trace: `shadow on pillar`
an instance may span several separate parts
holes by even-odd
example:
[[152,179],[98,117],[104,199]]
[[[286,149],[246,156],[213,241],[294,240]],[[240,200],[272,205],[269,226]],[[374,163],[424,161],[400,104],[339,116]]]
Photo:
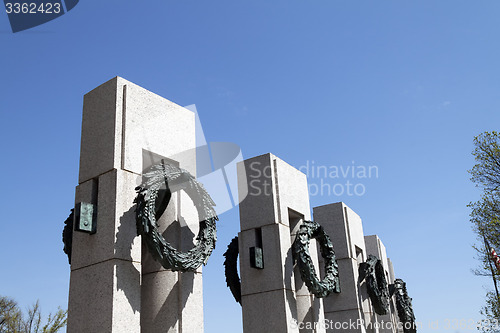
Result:
[[[154,260],[144,243],[141,251],[147,251],[147,255],[143,255],[143,259],[142,264],[147,266],[151,270],[144,274],[142,282],[148,284],[142,286],[142,303],[141,326],[143,332],[181,332],[182,322],[183,318],[182,313],[186,306],[189,297],[193,291],[195,274],[194,272],[174,272],[170,270],[165,270],[160,263]],[[177,221],[172,221],[162,233],[163,237],[179,251],[191,250],[192,246],[186,249],[182,246],[183,240],[189,239],[192,240],[194,235],[188,226],[181,227],[181,222]],[[160,228],[161,224],[169,221],[160,221]]]
[[[292,288],[291,292],[286,292],[286,296],[287,304],[289,308],[292,318],[297,320],[298,316],[296,299],[294,296],[295,285],[295,281],[292,279],[295,266],[293,263],[293,258],[292,247],[290,247],[287,252],[285,260],[285,264],[283,267],[285,287],[289,286]],[[293,267],[290,270],[289,267]],[[289,326],[292,323],[288,323]]]
[[133,241],[137,235],[135,227],[131,228],[129,224],[135,221],[135,205],[120,217],[120,223],[116,237],[115,252],[120,259],[126,259],[121,261],[116,266],[117,289],[123,291],[130,305],[134,312],[139,312],[141,307],[140,298],[136,294],[137,286],[132,286],[131,283],[136,282],[140,283],[141,279],[141,272],[134,266],[131,253]]
[[[179,295],[179,291],[187,289],[192,290],[194,279],[194,272],[187,272],[183,273],[179,272],[179,277],[182,280],[178,280],[169,292],[167,298],[154,318],[152,325],[154,327],[162,327],[166,328],[165,332],[174,331],[177,325],[183,325],[180,321],[182,311],[186,305],[189,294],[182,293],[180,298]],[[181,306],[178,308],[179,312],[177,316],[172,316],[172,305],[177,303],[181,297]]]
[[[292,247],[288,251],[285,259],[285,265],[283,268],[285,273],[284,278],[285,286],[291,286],[295,290],[299,288],[295,280],[299,279],[303,284],[300,274],[296,269],[296,264],[293,258],[293,252]],[[308,309],[307,313],[305,314],[304,318],[310,318],[316,323],[320,317],[320,310],[321,310],[319,306],[314,306],[314,297],[316,296],[310,295],[310,301],[311,305]],[[292,295],[295,295],[295,292],[291,293],[286,293],[286,297],[289,309],[294,319],[298,319],[297,299]],[[314,330],[301,329],[300,332],[314,332],[317,330],[313,329]],[[287,265],[291,262],[292,269],[287,271]],[[322,279],[323,275],[319,278]],[[291,279],[293,275],[294,279]],[[294,239],[293,238],[292,243],[293,243]]]
[[[135,205],[120,217],[120,224],[118,228],[116,244],[116,252],[120,259],[124,259],[116,267],[117,289],[123,291],[133,311],[137,312],[141,310],[140,298],[135,295],[135,288],[130,285],[131,281],[141,282],[141,271],[136,268],[133,264],[131,251],[134,240],[137,236],[135,224]],[[179,296],[180,291],[193,290],[194,278],[194,272],[178,272],[179,279],[174,286],[166,301],[161,308],[157,316],[161,316],[164,312],[164,308],[181,301],[179,309],[183,310],[191,293],[182,292]],[[183,241],[173,243],[181,243],[183,245],[180,250],[187,251],[194,245],[192,240],[195,235],[188,226],[179,228],[179,222],[175,221],[166,228],[163,234],[166,239],[173,241],[173,235],[177,234]],[[167,324],[169,328],[174,327],[177,322],[177,318],[172,318],[172,323]],[[157,263],[159,271],[161,269],[161,264]],[[133,228],[129,225],[133,222]],[[148,250],[144,247],[143,250]]]

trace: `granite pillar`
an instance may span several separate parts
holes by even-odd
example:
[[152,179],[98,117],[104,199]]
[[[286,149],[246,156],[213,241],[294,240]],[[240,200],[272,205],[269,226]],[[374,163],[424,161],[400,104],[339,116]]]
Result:
[[[243,327],[244,333],[263,332],[278,332],[282,333],[295,332],[325,332],[319,324],[324,320],[321,300],[310,294],[300,277],[298,270],[294,271],[292,252],[292,244],[301,221],[310,219],[310,210],[306,175],[270,153],[245,160],[238,165],[239,188],[248,189],[245,199],[239,204],[241,231],[239,235],[240,271],[242,297]],[[262,248],[264,265],[262,269],[252,267],[250,260],[250,250],[255,247]],[[311,257],[318,266],[316,243],[312,241],[310,247]]]
[[[202,332],[203,325],[201,269],[196,273],[181,273],[166,271],[154,262],[136,234],[134,197],[136,197],[135,187],[140,184],[144,168],[159,158],[165,158],[196,175],[195,136],[195,117],[194,113],[117,76],[88,93],[84,96],[79,181],[76,191],[75,203],[85,202],[94,204],[97,209],[97,229],[95,235],[74,231],[71,270],[67,329],[68,333],[89,332],[182,332]],[[192,244],[192,235],[197,233],[198,221],[195,208],[189,200],[180,193],[174,194],[160,224],[165,231],[165,237],[180,248],[189,248]]]

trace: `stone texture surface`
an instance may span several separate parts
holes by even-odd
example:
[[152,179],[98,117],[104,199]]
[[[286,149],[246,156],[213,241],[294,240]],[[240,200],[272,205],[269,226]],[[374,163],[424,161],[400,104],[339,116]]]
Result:
[[389,268],[387,258],[386,249],[384,245],[380,239],[377,235],[368,235],[370,236],[365,236],[365,241],[367,253],[369,255],[373,255],[382,260],[383,265],[387,275],[388,277],[389,272]]
[[[116,332],[120,331],[121,324],[126,322],[131,331],[139,331],[140,295],[140,285],[141,277],[140,258],[141,254],[140,241],[136,234],[135,219],[132,207],[133,191],[128,189],[125,184],[134,183],[137,176],[128,172],[119,170],[112,170],[78,186],[76,193],[76,202],[91,201],[97,205],[97,233],[92,235],[80,232],[74,232],[73,241],[70,296],[68,310],[68,332],[86,332],[99,330],[89,330],[79,325],[84,321],[91,321],[95,326],[102,321],[95,321],[91,315],[93,308],[104,317],[109,313],[110,331]],[[108,295],[100,299],[102,304],[95,302],[90,302],[85,305],[77,301],[82,289],[86,295]],[[87,284],[87,276],[91,276],[89,281],[98,280],[106,281],[114,292],[110,295],[102,292],[102,284],[95,282]],[[112,270],[95,268],[112,264]],[[102,311],[101,307],[108,306],[111,312]],[[73,319],[82,317],[81,321]]]
[[[368,255],[370,254],[376,256],[381,259],[384,267],[386,277],[388,284],[393,283],[394,279],[394,273],[392,263],[387,257],[386,250],[385,246],[381,240],[377,235],[370,235],[365,237],[365,241]],[[395,303],[393,298],[391,298],[390,302],[390,306],[391,312],[385,315],[379,315],[374,313],[374,321],[379,323],[384,322],[393,322],[393,327],[397,327],[398,318]],[[396,331],[396,330],[385,325],[382,325],[378,332],[383,333],[392,333]]]
[[195,141],[195,117],[194,113],[168,100],[130,82],[120,77],[115,77],[85,95],[83,111],[79,184],[114,169],[124,169],[138,174],[142,174],[142,150],[145,149],[160,155],[174,159],[181,162],[181,166],[191,172],[195,173]]
[[338,261],[341,283],[341,293],[335,293],[328,296],[323,300],[325,312],[330,312],[343,311],[347,309],[353,309],[360,308],[360,296],[356,271],[358,263],[353,259],[344,258],[339,260]]
[[387,257],[388,268],[389,270],[389,278],[388,283],[390,284],[394,283],[395,279],[395,276],[393,264],[389,257],[388,259]]
[[[113,261],[106,261],[86,268],[72,271],[70,279],[69,300],[67,332],[112,332],[113,322],[113,315],[114,265]],[[136,324],[135,331],[132,325],[132,332],[139,332]]]
[[298,325],[293,325],[294,321],[297,317],[295,302],[295,297],[293,291],[282,289],[255,294],[247,295],[242,298],[243,314],[243,332],[248,333],[277,332],[290,332],[299,333]]
[[164,270],[143,275],[142,292],[141,325],[141,332],[167,332],[171,333],[190,332],[203,332],[202,276],[198,273],[187,273],[173,272]]
[[[202,267],[198,268],[197,273],[185,272],[174,272],[164,269],[151,255],[143,244],[142,257],[142,271],[143,275],[142,292],[141,332],[203,332],[203,316]],[[181,251],[187,251],[193,247],[193,241],[198,231],[198,218],[196,210],[186,193],[173,193],[169,205],[158,222],[159,229],[166,241]]]
[[203,311],[203,283],[202,274],[193,272],[188,272],[184,273],[180,273],[179,281],[180,283],[180,300],[182,309],[181,318],[182,331],[179,333],[188,332],[203,332],[204,328]]
[[[289,224],[289,214],[290,210],[302,215],[304,219],[309,220],[311,219],[307,180],[306,175],[282,160],[271,155],[274,157],[272,166],[274,170],[275,180],[275,184],[277,188],[277,192],[279,207],[279,211],[280,215],[278,215],[279,221],[284,224]],[[295,230],[292,229],[291,233],[293,234]]]
[[113,332],[139,332],[138,322],[140,324],[141,302],[141,292],[140,287],[141,281],[140,264],[135,262],[124,260],[115,260],[113,283],[114,283],[113,312]]
[[[137,194],[133,185],[140,182],[140,178],[137,174],[121,170],[116,170],[116,182],[110,182],[115,184],[116,188],[116,201],[108,204],[114,204],[116,212],[115,214],[114,243],[114,257],[126,260],[131,260],[135,262],[140,262],[142,254],[141,247],[141,240],[137,233],[135,217],[135,206],[133,202]],[[111,197],[111,188],[107,190],[101,187],[99,197],[101,201],[107,200],[108,196]]]
[[[331,294],[323,300],[325,312],[325,318],[338,320],[342,323],[347,322],[356,322],[360,320],[364,322],[365,319],[371,320],[371,307],[364,282],[360,286],[358,266],[367,258],[361,218],[344,203],[340,202],[313,208],[313,212],[315,221],[321,224],[332,240],[339,267],[339,272],[341,288],[341,293],[337,294]],[[346,332],[363,332],[365,328],[356,327],[354,330],[346,330]],[[324,275],[323,261],[320,256],[320,267]],[[328,329],[328,332],[340,332],[343,330]]]
[[361,218],[347,206],[344,203],[340,202],[312,208],[313,209],[315,221],[319,222],[325,229],[325,230],[330,237],[334,245],[335,254],[338,259],[349,258],[356,258],[356,247],[361,250],[362,254],[366,258],[365,252],[366,253],[363,235],[363,231]]
[[242,295],[245,295],[281,289],[295,290],[293,283],[293,262],[289,232],[289,229],[282,225],[278,224],[262,226],[264,269],[255,269],[250,266],[250,257],[249,252],[250,247],[256,246],[255,229],[239,232],[239,248],[240,272],[242,283]]
[[119,169],[121,164],[120,158],[121,156],[122,133],[123,87],[125,81],[119,77],[115,77],[86,94],[84,97],[80,159],[79,184],[87,181],[113,169]]
[[[292,326],[292,321],[303,322],[318,322],[323,320],[322,301],[311,295],[293,267],[292,245],[298,227],[303,219],[310,219],[310,210],[306,175],[271,154],[265,154],[244,161],[238,164],[238,186],[249,191],[240,192],[240,198],[244,198],[239,207],[241,231],[239,235],[240,273],[242,284],[242,300],[243,324],[245,333],[252,332],[299,332],[298,327]],[[249,249],[259,244],[259,235],[261,235],[264,263],[264,269],[255,269],[250,266]],[[318,265],[315,240],[311,242],[310,250],[312,259]],[[313,332],[325,332],[320,328]],[[301,333],[311,331],[302,328]]]
[[122,163],[123,169],[138,173],[142,173],[142,150],[146,149],[162,156],[178,161],[181,167],[195,174],[196,162],[195,164],[196,153],[193,149],[195,145],[195,113],[130,82],[124,84],[124,96],[125,112],[122,116],[124,120],[123,147],[123,154]]
[[325,328],[320,324],[324,322],[324,312],[322,306],[322,302],[318,302],[314,296],[309,294],[310,295],[296,295],[297,309],[297,321],[304,324],[303,327],[299,327],[299,333],[322,333],[326,332]]
[[140,320],[141,324],[141,332],[164,332],[175,333],[179,332],[179,328],[180,309],[176,306],[180,297],[179,278],[179,273],[168,271],[159,271],[143,275],[141,295],[142,303]]
[[[75,202],[90,202],[97,205],[97,233],[93,235],[80,232],[74,232],[68,323],[68,332],[140,332],[140,322],[164,323],[169,320],[169,330],[180,332],[184,322],[187,331],[203,331],[203,320],[201,267],[198,274],[190,273],[178,277],[179,273],[166,272],[158,263],[154,262],[136,234],[134,197],[136,197],[135,187],[140,184],[142,171],[151,164],[164,158],[196,175],[195,124],[194,113],[119,77],[115,77],[85,95],[83,111],[79,185],[76,190]],[[185,194],[174,194],[167,210],[159,222],[163,229],[165,238],[181,250],[191,249],[193,240],[198,231],[198,216],[190,198]],[[141,332],[159,332],[162,330],[145,328]]]
[[115,258],[140,262],[141,252],[140,239],[137,235],[135,224],[135,207],[133,203],[135,192],[133,188],[138,176],[129,172],[118,170],[113,170],[99,176],[96,180],[90,180],[78,186],[76,192],[76,202],[92,201],[92,192],[98,189],[96,204],[97,204],[97,233],[92,235],[76,231],[73,236],[72,269],[78,269],[96,263]]
[[365,323],[363,320],[359,321],[358,320],[362,316],[359,309],[349,309],[342,311],[325,313],[325,319],[328,326],[326,332],[345,333],[376,333],[365,329]]
[[67,332],[140,332],[139,324],[140,312],[140,287],[141,280],[139,264],[117,259],[107,261],[72,271],[70,280],[69,309]]
[[[377,315],[374,311],[367,292],[366,281],[359,282],[359,264],[365,261],[370,254],[374,255],[381,259],[386,273],[386,277],[389,282],[394,281],[394,272],[391,261],[387,257],[385,247],[377,235],[364,236],[361,218],[344,203],[340,202],[313,208],[315,221],[321,224],[332,239],[339,267],[339,271],[342,293],[330,295],[323,300],[324,311],[328,326],[327,332],[347,332],[394,333],[397,322],[397,316],[393,299],[390,303],[390,313],[383,316]],[[361,323],[345,328],[341,326],[349,323]],[[320,256],[320,270],[324,273],[322,258]],[[392,323],[392,325],[380,326],[380,323]]]
[[248,192],[246,196],[239,191],[239,197],[242,201],[239,206],[240,216],[240,227],[242,231],[248,230],[270,224],[274,224],[279,220],[278,215],[276,190],[273,185],[274,177],[274,170],[272,166],[272,154],[263,155],[248,159],[237,164],[238,173],[238,188],[248,188]]

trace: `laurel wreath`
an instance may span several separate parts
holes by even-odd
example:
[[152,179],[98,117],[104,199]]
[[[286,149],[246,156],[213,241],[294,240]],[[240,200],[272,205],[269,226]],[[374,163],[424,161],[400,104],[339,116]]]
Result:
[[74,221],[73,223],[74,217],[74,209],[71,209],[71,212],[69,216],[64,222],[64,226],[62,234],[62,239],[64,246],[63,250],[66,255],[67,255],[69,264],[71,264],[72,244],[73,229]]
[[[188,171],[166,163],[162,162],[154,165],[143,175],[144,182],[136,188],[137,196],[135,200],[136,205],[136,216],[137,234],[141,235],[154,259],[161,263],[164,268],[174,271],[194,271],[202,265],[205,265],[215,246],[216,240],[216,222],[218,218],[214,209],[215,203],[204,188]],[[197,209],[200,222],[195,246],[187,252],[180,252],[167,242],[159,231],[157,222],[167,207],[172,193],[179,190],[184,190],[191,199]],[[164,194],[163,198],[159,197],[160,192]],[[162,189],[163,185],[167,189]]]
[[226,283],[236,301],[241,304],[241,282],[238,274],[237,265],[237,261],[239,253],[238,242],[238,237],[236,236],[230,243],[227,248],[226,252],[223,254],[225,258],[224,265],[225,269],[225,273]]
[[395,294],[396,298],[396,305],[399,319],[403,324],[403,329],[404,333],[416,333],[416,327],[415,318],[411,302],[412,300],[408,295],[407,291],[406,284],[402,279],[396,279],[394,283],[389,287],[391,295]]
[[369,255],[367,260],[365,263],[361,263],[359,267],[359,283],[366,279],[367,291],[375,311],[378,315],[386,315],[389,310],[389,292],[382,261],[373,255]]
[[[298,265],[301,277],[311,293],[320,298],[328,296],[331,292],[340,293],[340,284],[338,271],[338,267],[332,243],[329,236],[326,233],[321,225],[313,221],[303,221],[299,229],[299,231],[293,244],[293,254],[294,260]],[[317,276],[315,270],[309,251],[309,247],[310,239],[316,239],[320,246],[320,252],[325,262],[325,275],[324,279],[320,281]]]

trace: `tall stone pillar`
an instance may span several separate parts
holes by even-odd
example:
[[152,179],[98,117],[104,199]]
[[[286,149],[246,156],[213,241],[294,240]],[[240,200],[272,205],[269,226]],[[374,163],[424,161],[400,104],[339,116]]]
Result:
[[[390,308],[392,321],[395,325],[396,329],[394,329],[394,333],[403,333],[403,328],[398,326],[399,322],[400,323],[397,311],[395,299],[394,297],[391,297],[390,302]],[[389,271],[389,275],[388,284],[394,284],[395,278],[395,276],[393,264],[390,258],[387,258],[388,265]]]
[[[343,203],[339,202],[313,208],[314,220],[320,224],[331,238],[339,267],[341,293],[328,295],[323,301],[325,314],[325,318],[329,324],[328,332],[345,332],[350,333],[373,332],[365,328],[365,323],[371,322],[373,315],[364,282],[359,284],[359,273],[358,268],[359,264],[365,261],[367,257],[361,219],[356,213]],[[320,258],[320,267],[323,267],[322,258]]]
[[[246,196],[239,206],[241,230],[239,237],[240,268],[243,320],[243,329],[245,333],[278,332],[282,333],[295,332],[325,332],[318,323],[323,321],[322,301],[310,294],[301,279],[298,270],[294,272],[292,253],[292,244],[301,221],[310,219],[310,210],[306,175],[271,154],[266,154],[246,160],[238,165],[239,189],[248,189],[248,193],[241,193],[240,197]],[[310,252],[314,262],[318,265],[315,241],[311,241]],[[263,259],[263,266],[256,265],[252,260],[262,249]],[[317,327],[308,330],[307,324],[313,325]]]
[[[202,291],[201,272],[186,274],[166,271],[153,261],[136,233],[134,197],[136,197],[135,186],[140,185],[143,169],[156,160],[165,158],[196,175],[195,142],[195,117],[194,113],[117,76],[86,94],[84,98],[79,183],[76,189],[75,203],[91,203],[96,210],[96,232],[92,234],[79,231],[73,231],[71,271],[67,329],[68,333],[89,332],[182,332],[199,332],[203,330]],[[194,208],[182,194],[173,195],[169,205],[160,223],[167,232],[165,236],[172,244],[181,248],[189,247],[190,235],[197,233],[198,221]]]
[[[393,284],[395,279],[394,276],[394,270],[391,262],[386,253],[386,248],[380,239],[377,235],[370,235],[364,237],[367,251],[367,254],[375,256],[381,260],[384,268],[385,274],[386,279],[388,284]],[[396,308],[394,298],[390,297],[390,308],[389,313],[385,315],[381,315],[375,314],[376,319],[374,320],[380,325],[379,332],[382,333],[393,333],[397,332],[397,325],[398,321]]]

